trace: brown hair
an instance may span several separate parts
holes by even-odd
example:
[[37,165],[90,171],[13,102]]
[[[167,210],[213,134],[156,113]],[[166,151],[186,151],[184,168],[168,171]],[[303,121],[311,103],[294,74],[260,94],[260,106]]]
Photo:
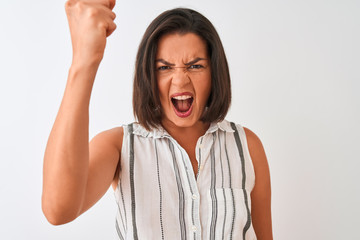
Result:
[[133,107],[134,115],[138,122],[148,130],[152,127],[157,128],[161,123],[162,114],[155,71],[155,59],[157,51],[157,44],[161,36],[170,33],[178,33],[182,34],[189,33],[195,33],[206,41],[211,67],[211,79],[212,83],[210,96],[207,102],[207,107],[200,120],[206,122],[220,121],[224,119],[230,106],[231,100],[231,87],[229,70],[224,50],[218,34],[211,22],[201,14],[191,9],[183,8],[176,8],[164,12],[154,19],[146,30],[139,46],[135,66],[135,71],[133,89]]

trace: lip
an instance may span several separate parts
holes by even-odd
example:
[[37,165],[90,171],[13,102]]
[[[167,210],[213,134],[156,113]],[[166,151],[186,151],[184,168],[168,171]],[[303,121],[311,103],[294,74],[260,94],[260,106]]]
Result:
[[178,96],[187,95],[191,96],[193,99],[193,94],[189,92],[183,92],[181,93],[176,93],[171,95],[170,98],[173,98]]
[[[171,104],[176,115],[181,118],[185,118],[191,115],[193,107],[193,103],[191,106],[188,111],[184,112],[181,112],[177,111],[177,110],[173,104]],[[176,93],[171,95],[170,102],[171,100],[171,98],[184,95],[192,96],[190,97],[194,98],[192,93],[188,92],[183,92],[181,93]]]

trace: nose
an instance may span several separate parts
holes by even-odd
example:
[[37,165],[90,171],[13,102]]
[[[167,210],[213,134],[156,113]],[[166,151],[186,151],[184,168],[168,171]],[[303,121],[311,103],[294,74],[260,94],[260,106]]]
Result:
[[172,79],[172,84],[178,86],[176,87],[181,87],[185,86],[191,82],[191,79],[188,72],[186,67],[176,67],[173,72]]

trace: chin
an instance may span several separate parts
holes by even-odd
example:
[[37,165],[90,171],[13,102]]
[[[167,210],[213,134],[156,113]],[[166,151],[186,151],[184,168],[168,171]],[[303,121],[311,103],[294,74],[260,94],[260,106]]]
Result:
[[164,119],[163,124],[165,124],[167,126],[182,128],[187,128],[192,127],[203,122],[200,120],[200,116],[198,117],[191,115],[187,117],[183,118],[177,116],[176,114],[172,113],[171,116],[165,116]]
[[173,124],[178,127],[182,128],[186,128],[194,126],[196,123],[195,121],[191,121],[182,120],[178,121],[173,121]]

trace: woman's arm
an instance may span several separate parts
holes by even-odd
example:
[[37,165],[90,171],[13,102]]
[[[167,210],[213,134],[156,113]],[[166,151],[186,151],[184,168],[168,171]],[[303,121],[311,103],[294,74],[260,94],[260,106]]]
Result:
[[260,140],[255,133],[248,129],[244,127],[245,132],[246,134],[249,151],[253,162],[255,173],[255,185],[251,193],[251,213],[253,226],[258,240],[273,240],[272,231],[271,208],[271,189],[269,168],[267,160],[263,146]]
[[43,177],[42,209],[49,222],[55,225],[66,223],[74,219],[91,206],[105,193],[114,177],[115,170],[119,160],[119,152],[122,146],[117,137],[122,137],[122,128],[112,129],[99,134],[89,143],[89,104],[93,85],[98,67],[102,59],[106,43],[106,38],[115,30],[116,26],[114,22],[115,14],[111,11],[116,1],[106,0],[89,0],[85,1],[75,0],[68,0],[65,5],[70,29],[73,51],[73,57],[63,98],[48,140],[44,156]]

